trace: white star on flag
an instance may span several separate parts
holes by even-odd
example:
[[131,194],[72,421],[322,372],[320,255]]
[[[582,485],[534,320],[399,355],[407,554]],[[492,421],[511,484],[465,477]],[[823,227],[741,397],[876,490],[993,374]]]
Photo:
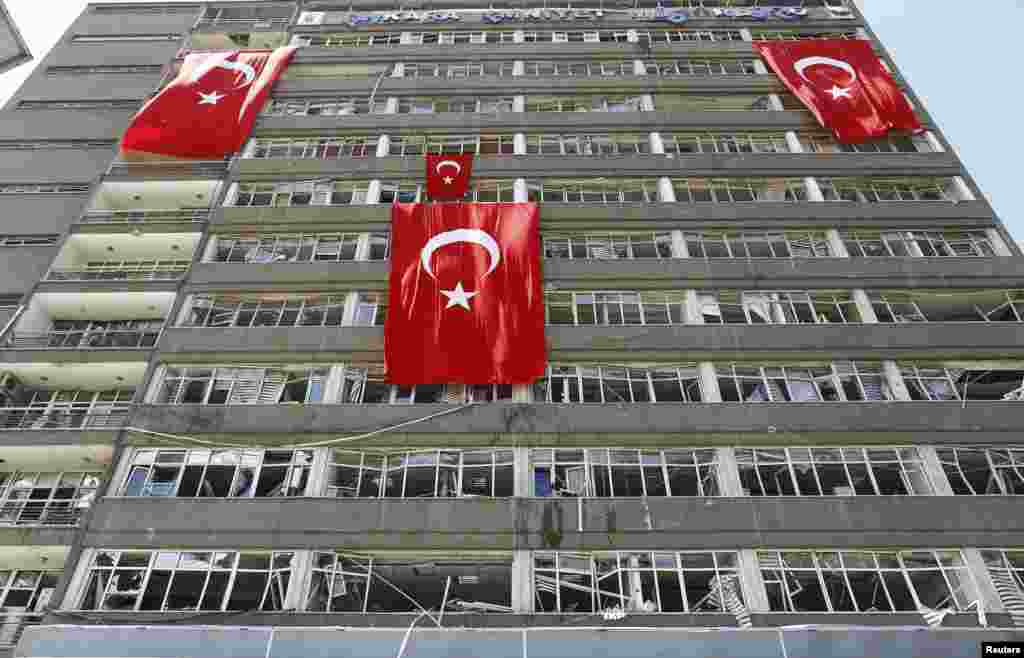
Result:
[[202,92],[197,92],[202,99],[197,103],[200,105],[207,104],[216,105],[219,100],[223,99],[227,95],[223,94],[220,94],[216,91],[206,94]]
[[831,89],[826,92],[832,96],[833,100],[837,100],[840,98],[845,98],[852,99],[851,92],[851,88],[842,88],[836,85],[834,85]]
[[457,305],[471,311],[468,301],[479,293],[477,292],[466,292],[463,287],[461,281],[456,284],[455,290],[441,290],[440,293],[448,298],[448,302],[445,308],[447,309]]
[[445,176],[443,179],[444,183],[449,185],[453,183],[453,178],[449,176]]

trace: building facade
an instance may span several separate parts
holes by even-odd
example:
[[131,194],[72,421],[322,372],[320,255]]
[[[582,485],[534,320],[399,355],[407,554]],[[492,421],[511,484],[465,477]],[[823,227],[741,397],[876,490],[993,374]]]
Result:
[[[24,656],[657,656],[818,656],[975,655],[981,640],[1022,639],[1024,556],[1024,258],[855,6],[837,0],[803,1],[804,14],[781,10],[754,21],[747,2],[573,3],[571,8],[455,0],[412,9],[375,0],[279,2],[90,4],[0,114],[3,286],[0,554],[0,646]],[[539,202],[550,366],[531,386],[394,386],[382,370],[391,202],[421,199],[424,152],[476,152],[471,200]],[[133,112],[173,77],[187,52],[301,45],[238,157],[216,162],[122,162],[115,147]],[[752,53],[751,40],[822,38],[871,39],[928,130],[853,147],[836,143]]]

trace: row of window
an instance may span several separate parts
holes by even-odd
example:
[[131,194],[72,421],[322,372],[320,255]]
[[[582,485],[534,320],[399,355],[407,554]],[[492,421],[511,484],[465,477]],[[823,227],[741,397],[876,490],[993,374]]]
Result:
[[[672,231],[642,232],[602,232],[571,234],[543,233],[542,251],[544,258],[582,260],[666,258],[694,258],[717,259],[746,258],[819,258],[836,256],[823,231],[733,231],[682,231],[678,244],[674,243]],[[250,236],[216,235],[210,262],[254,263],[383,260],[389,256],[389,233],[356,233],[285,234]],[[840,231],[840,238],[851,258],[904,257],[989,257],[997,254],[986,231],[925,231],[852,229]]]
[[[165,367],[153,392],[152,404],[188,404],[227,405],[301,403],[382,404],[455,404],[515,399],[513,387],[500,385],[427,385],[405,386],[389,383],[383,365],[255,367]],[[546,374],[527,388],[530,402],[565,404],[711,403],[714,397],[705,388],[698,364],[622,364],[608,365],[549,363]],[[837,362],[808,365],[717,364],[712,378],[723,402],[760,403],[891,401],[900,399],[892,390],[879,362]],[[900,376],[912,401],[1019,401],[1024,399],[1024,368],[1010,365],[998,367],[901,362],[892,377]],[[328,399],[325,394],[328,377],[339,379],[340,391]]]
[[[279,183],[239,182],[225,201],[226,206],[312,206],[402,202],[407,203],[421,201],[426,187],[417,181],[379,182],[380,191],[375,200],[370,197],[371,180],[322,180]],[[551,178],[525,181],[527,201],[541,203],[590,203],[603,204],[664,202],[658,178],[633,178],[595,177],[582,179]],[[807,202],[809,198],[805,180],[798,178],[673,178],[667,180],[677,203],[692,203]],[[953,179],[925,177],[881,178],[848,178],[816,178],[825,202],[881,203],[899,201],[960,201],[961,195]],[[475,202],[516,202],[516,179],[476,179],[469,187],[464,200]]]
[[[608,551],[588,553],[534,551],[527,572],[514,570],[511,556],[425,554],[413,557],[328,550],[267,552],[226,550],[99,550],[91,551],[83,568],[84,584],[69,596],[68,608],[83,610],[155,611],[275,611],[292,610],[366,613],[389,612],[512,612],[513,580],[528,577],[533,595],[523,611],[587,614],[617,610],[631,613],[726,613],[734,599],[742,604],[751,598],[744,586],[739,551]],[[978,577],[1004,580],[1019,593],[1024,575],[1024,552],[1011,549],[981,549],[986,574],[974,574],[961,550],[820,550],[755,550],[756,573],[767,592],[770,612],[919,612],[921,607],[967,611],[980,600]],[[35,580],[21,575],[26,595],[32,599]]]
[[[319,138],[255,138],[244,152],[244,158],[271,159],[279,158],[302,159],[335,159],[375,157],[383,147],[389,156],[418,156],[427,153],[471,153],[491,156],[516,154],[514,134],[455,134],[388,135],[384,140],[374,135],[341,135]],[[525,134],[522,154],[552,156],[639,155],[652,153],[652,138],[649,132],[623,133]],[[659,133],[664,153],[680,155],[696,153],[792,153],[784,133]],[[901,153],[928,152],[932,150],[926,139],[907,136],[854,144],[839,144],[826,134],[801,135],[800,141],[805,152],[820,153]]]

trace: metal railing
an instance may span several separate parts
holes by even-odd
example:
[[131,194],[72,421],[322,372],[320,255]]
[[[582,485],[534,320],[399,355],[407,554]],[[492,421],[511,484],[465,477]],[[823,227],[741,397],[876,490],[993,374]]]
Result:
[[160,327],[151,329],[103,330],[76,330],[41,332],[11,332],[6,341],[8,347],[16,349],[86,349],[107,348],[118,349],[149,348],[155,346],[161,331]]
[[191,160],[114,161],[109,165],[106,176],[111,177],[118,177],[149,176],[164,178],[168,177],[197,178],[222,178],[227,171],[230,163],[230,159],[209,161]]
[[42,430],[65,429],[73,430],[118,428],[124,425],[132,408],[132,403],[109,403],[101,410],[81,408],[0,407],[0,430]]
[[189,268],[188,264],[151,262],[125,264],[118,266],[101,266],[78,268],[53,268],[47,274],[44,280],[53,281],[84,281],[151,280],[178,280],[186,274]]
[[80,219],[80,223],[122,223],[177,222],[205,222],[211,212],[210,208],[198,208],[196,209],[127,210],[114,211],[102,210],[94,210],[86,211]]
[[28,612],[15,612],[0,612],[0,647],[9,648],[13,648],[19,641],[26,627],[42,624],[44,613]]
[[34,525],[57,526],[77,526],[89,504],[86,500],[44,501],[35,502],[23,500],[17,501],[7,501],[0,505],[0,526],[19,526]]

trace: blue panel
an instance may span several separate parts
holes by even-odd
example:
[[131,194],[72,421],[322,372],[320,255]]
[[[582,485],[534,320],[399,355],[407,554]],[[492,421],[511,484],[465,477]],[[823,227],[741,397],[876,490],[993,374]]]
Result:
[[74,657],[79,658],[106,657],[187,658],[249,658],[265,656],[271,628],[211,627],[188,627],[66,626],[41,626],[27,628],[15,652],[16,656]]
[[728,630],[702,632],[660,629],[656,631],[528,631],[528,658],[656,658],[748,658],[784,658],[776,633],[756,633]]

